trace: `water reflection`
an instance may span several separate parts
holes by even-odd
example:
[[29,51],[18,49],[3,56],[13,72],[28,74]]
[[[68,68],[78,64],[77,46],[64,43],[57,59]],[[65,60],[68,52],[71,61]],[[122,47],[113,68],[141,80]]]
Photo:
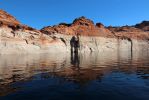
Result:
[[80,60],[80,58],[78,52],[71,52],[71,64],[75,67],[79,68]]
[[[137,86],[141,85],[142,89],[143,90],[139,92],[143,92],[146,91],[144,94],[148,91],[149,94],[149,65],[148,58],[144,57],[145,58],[141,57],[132,58],[114,55],[102,55],[97,53],[87,54],[71,53],[70,55],[68,54],[56,54],[28,55],[14,55],[0,56],[0,96],[6,96],[6,98],[8,94],[20,93],[18,92],[24,90],[29,87],[25,85],[21,85],[27,83],[32,85],[29,86],[33,87],[37,85],[37,83],[32,84],[32,82],[36,81],[40,81],[41,83],[40,85],[56,84],[56,83],[60,84],[57,86],[60,86],[65,83],[69,84],[73,82],[73,87],[77,85],[83,87],[87,85],[89,86],[84,88],[86,89],[85,90],[89,88],[90,87],[100,87],[100,89],[104,91],[109,91],[104,87],[107,87],[112,90],[113,90],[114,85],[118,92],[120,92],[119,88],[116,88],[119,86],[128,87],[132,85],[132,84],[137,87]],[[44,81],[49,81],[45,84],[43,84]],[[55,83],[54,79],[59,80]],[[148,90],[143,91],[144,87]],[[71,92],[71,86],[70,88],[69,92]],[[113,86],[109,87],[109,85],[110,84]],[[95,84],[96,80],[98,83]],[[55,88],[59,88],[61,87],[57,87]],[[132,83],[135,82],[136,84]]]

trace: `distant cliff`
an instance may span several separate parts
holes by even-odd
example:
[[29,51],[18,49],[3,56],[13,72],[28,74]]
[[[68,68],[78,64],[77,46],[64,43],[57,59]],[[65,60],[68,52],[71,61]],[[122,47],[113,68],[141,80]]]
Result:
[[0,10],[0,54],[10,54],[14,53],[14,54],[18,53],[22,54],[23,53],[39,53],[60,52],[70,52],[70,41],[73,36],[78,36],[80,40],[80,46],[79,51],[82,52],[92,52],[96,51],[100,53],[115,54],[127,54],[131,56],[134,54],[138,54],[149,51],[149,26],[148,21],[143,21],[142,23],[132,26],[112,27],[113,26],[106,27],[101,23],[100,22],[95,24],[92,20],[82,17],[76,19],[71,23],[70,24],[64,23],[60,23],[59,25],[51,26],[47,26],[39,30],[33,28],[22,24],[18,21],[12,16],[6,12],[2,10]]

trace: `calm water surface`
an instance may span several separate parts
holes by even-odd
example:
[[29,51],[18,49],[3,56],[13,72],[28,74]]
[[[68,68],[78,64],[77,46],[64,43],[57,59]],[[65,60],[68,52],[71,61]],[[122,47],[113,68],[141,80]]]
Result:
[[80,54],[78,55],[48,54],[44,54],[40,55],[1,55],[0,58],[0,100],[149,100],[149,59],[147,56],[139,57],[130,57],[126,55],[121,56],[119,55],[113,56],[115,55],[111,55],[89,54],[84,55]]

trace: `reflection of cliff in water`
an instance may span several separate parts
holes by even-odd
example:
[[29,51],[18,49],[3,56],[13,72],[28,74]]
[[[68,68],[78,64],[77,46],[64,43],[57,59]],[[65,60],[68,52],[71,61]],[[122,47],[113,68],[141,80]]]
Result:
[[86,84],[91,81],[95,80],[102,81],[102,79],[105,75],[110,73],[113,72],[120,72],[126,74],[137,74],[139,78],[145,79],[149,79],[149,65],[148,58],[135,58],[131,59],[126,57],[118,56],[107,56],[95,54],[94,53],[92,54],[88,54],[84,55],[80,54],[75,54],[67,55],[59,54],[59,56],[54,56],[58,54],[40,55],[21,55],[15,56],[11,55],[7,56],[0,56],[0,95],[5,95],[12,92],[19,90],[20,88],[15,87],[11,84],[13,84],[17,82],[24,82],[28,81],[33,80],[36,78],[32,76],[40,75],[42,79],[47,79],[52,76],[54,79],[54,77],[58,77],[64,79],[63,81],[70,81],[79,84],[83,85]]

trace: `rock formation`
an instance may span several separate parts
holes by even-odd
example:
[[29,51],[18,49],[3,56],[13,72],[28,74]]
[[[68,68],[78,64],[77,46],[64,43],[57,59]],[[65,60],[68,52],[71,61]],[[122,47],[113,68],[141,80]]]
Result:
[[95,25],[94,26],[94,22],[90,20],[85,18],[86,17],[81,17],[76,19],[75,19],[72,24],[61,23],[61,24],[54,26],[50,27],[52,26],[44,27],[45,28],[41,29],[41,33],[42,32],[46,34],[51,34],[58,33],[68,35],[75,35],[79,34],[81,36],[94,36],[109,37],[114,38],[114,36],[108,29],[104,28],[104,26],[103,25],[98,23]]
[[21,23],[14,18],[14,17],[2,10],[0,10],[0,54],[23,53],[38,53],[59,52],[70,52],[70,41],[73,36],[77,36],[79,38],[80,46],[79,51],[82,52],[92,52],[96,51],[102,54],[102,53],[111,54],[118,54],[129,55],[132,57],[133,54],[141,54],[145,52],[149,53],[149,32],[148,27],[149,29],[148,21],[144,21],[140,24],[139,24],[132,26],[112,27],[113,26],[107,27],[105,27],[102,23],[98,23],[94,24],[94,22],[89,19],[82,17],[76,19],[70,24],[65,23],[61,23],[58,25],[45,27],[40,30],[37,30],[26,25],[21,24]]
[[[47,35],[44,34],[40,32],[40,31],[26,25],[21,24],[21,23],[14,18],[14,17],[2,10],[0,10],[0,54],[15,54],[17,53],[21,54],[25,53],[41,53],[46,52],[53,51],[52,48],[55,50],[56,49],[59,47],[63,46],[63,43],[59,42],[59,40],[53,39]],[[50,49],[51,50],[48,49],[50,46],[52,46]],[[53,47],[52,45],[56,45],[54,46]],[[57,42],[59,43],[56,43]]]
[[135,25],[135,27],[143,30],[144,31],[149,31],[149,21],[143,21],[142,23],[138,24]]
[[9,24],[14,25],[19,25],[21,23],[18,21],[12,16],[6,12],[2,10],[0,10],[0,22],[2,26],[2,24],[5,25],[3,24],[7,25],[11,25]]

